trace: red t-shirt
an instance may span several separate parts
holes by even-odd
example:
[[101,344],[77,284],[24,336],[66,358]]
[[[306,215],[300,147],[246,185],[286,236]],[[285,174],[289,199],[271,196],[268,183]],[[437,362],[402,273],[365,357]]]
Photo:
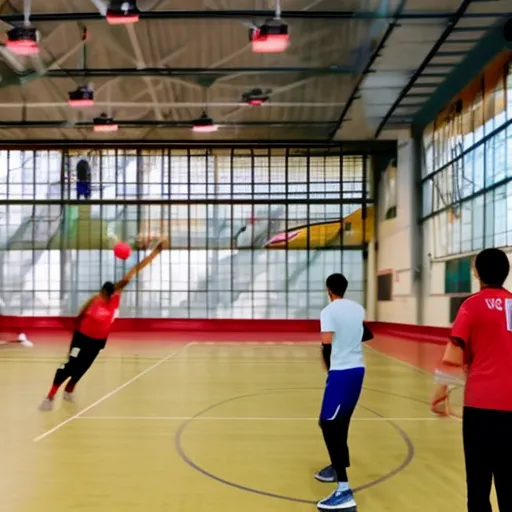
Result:
[[456,344],[458,339],[463,342],[465,363],[469,369],[465,390],[464,405],[470,407],[485,409],[512,411],[512,293],[502,288],[494,288],[488,287],[468,298],[460,308],[451,331],[451,337]]
[[109,300],[99,296],[94,299],[84,313],[77,328],[78,331],[85,335],[95,339],[104,339],[108,337],[114,318],[115,311],[119,308],[120,302],[120,294],[115,293]]

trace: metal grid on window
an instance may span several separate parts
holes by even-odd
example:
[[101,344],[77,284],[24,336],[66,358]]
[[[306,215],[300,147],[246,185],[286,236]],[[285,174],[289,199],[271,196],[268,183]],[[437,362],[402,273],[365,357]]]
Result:
[[[349,296],[364,303],[363,250],[368,239],[366,213],[373,202],[368,193],[367,156],[305,150],[277,149],[236,150],[170,149],[156,150],[24,151],[0,151],[0,181],[3,204],[0,208],[0,307],[3,314],[42,315],[71,315],[105,280],[116,280],[145,255],[148,239],[156,235],[168,240],[160,257],[131,283],[124,294],[121,314],[134,317],[228,318],[316,318],[327,300],[324,288],[325,277],[332,272],[344,272],[350,280]],[[78,198],[76,165],[85,158],[91,166],[89,199]],[[111,248],[118,239],[127,241],[135,248],[128,261],[115,260]]]
[[[425,158],[423,186],[423,215],[425,224],[432,234],[432,253],[434,257],[443,257],[478,251],[486,247],[512,245],[512,63],[505,71],[495,90],[477,95],[474,101],[474,110],[467,109],[453,119],[456,129],[448,130],[450,123],[446,122],[445,129],[434,130],[431,126],[424,132],[424,148]],[[484,103],[488,108],[484,113]]]

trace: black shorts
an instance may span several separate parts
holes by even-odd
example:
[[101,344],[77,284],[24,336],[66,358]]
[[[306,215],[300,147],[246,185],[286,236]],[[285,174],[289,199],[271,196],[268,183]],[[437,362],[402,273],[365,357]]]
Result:
[[95,350],[99,351],[104,349],[107,342],[107,338],[101,339],[93,338],[86,335],[78,331],[74,331],[73,334],[70,347],[70,352],[72,348],[77,348],[87,350]]

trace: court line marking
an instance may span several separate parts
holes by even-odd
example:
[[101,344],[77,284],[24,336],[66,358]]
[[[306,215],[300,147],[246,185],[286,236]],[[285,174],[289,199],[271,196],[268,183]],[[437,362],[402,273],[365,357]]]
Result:
[[[398,362],[410,368],[420,372],[428,376],[432,376],[431,372],[412,363],[407,362],[379,350],[371,346],[367,345],[365,348],[376,353],[378,355],[391,360],[395,362]],[[460,385],[464,385],[466,383],[461,379],[456,379]]]
[[[85,420],[108,420],[131,421],[188,421],[192,420],[197,421],[273,421],[279,422],[290,421],[303,421],[307,422],[312,421],[318,422],[318,417],[226,417],[214,417],[176,416],[85,416],[81,416],[76,419]],[[438,421],[442,421],[442,418],[433,416],[431,417],[398,417],[394,418],[384,417],[354,417],[351,421]]]
[[138,380],[170,359],[183,351],[193,344],[193,343],[188,343],[164,357],[152,365],[143,370],[131,378],[104,395],[88,406],[82,409],[78,412],[32,440],[34,442],[38,442],[46,438],[74,420],[78,419],[84,414],[105,401]]
[[[418,371],[426,376],[433,377],[429,371],[425,369],[397,358],[368,345],[364,348],[373,352],[382,357],[403,365],[413,370]],[[454,421],[462,422],[462,418],[458,416],[452,414],[448,414],[448,418]],[[460,387],[465,385],[464,381],[460,380]]]

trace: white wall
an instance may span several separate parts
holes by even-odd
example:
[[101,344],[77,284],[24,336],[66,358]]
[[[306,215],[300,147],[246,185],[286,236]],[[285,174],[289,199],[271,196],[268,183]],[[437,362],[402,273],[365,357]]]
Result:
[[432,226],[427,222],[423,228],[424,243],[423,260],[423,271],[422,275],[423,283],[423,300],[422,305],[423,319],[422,323],[426,325],[439,326],[447,326],[450,324],[449,311],[449,296],[444,294],[445,280],[445,267],[446,263],[443,261],[434,261],[431,259],[432,249]]
[[[397,169],[397,215],[395,219],[383,220],[379,213],[376,228],[378,250],[375,250],[375,243],[370,244],[368,262],[367,312],[369,319],[384,322],[408,324],[419,324],[444,327],[450,326],[450,296],[445,294],[445,272],[446,260],[433,260],[436,231],[438,237],[444,235],[439,224],[434,231],[433,221],[426,221],[421,228],[422,240],[421,254],[417,255],[418,244],[416,220],[420,212],[421,205],[414,205],[415,196],[414,155],[415,147],[410,135],[406,130],[389,135],[398,140]],[[386,270],[392,270],[394,274],[392,301],[377,301],[376,275]],[[478,281],[473,278],[471,292],[476,292],[479,288]],[[504,286],[512,290],[512,272]],[[504,248],[507,252],[512,266],[512,247]],[[421,261],[421,268],[414,269],[417,260]],[[463,254],[456,257],[466,256],[471,254]],[[414,280],[421,277],[421,281]]]
[[386,322],[407,323],[417,323],[417,304],[415,292],[413,263],[414,259],[413,233],[416,228],[415,223],[414,202],[414,183],[415,179],[413,173],[414,145],[408,130],[395,133],[393,137],[398,138],[396,204],[397,202],[397,215],[395,219],[383,220],[378,216],[377,227],[378,250],[375,256],[376,263],[374,267],[369,264],[369,272],[374,274],[369,280],[375,280],[375,269],[377,273],[390,269],[394,271],[393,301],[376,301],[375,320]]
[[[369,318],[377,321],[408,324],[420,324],[436,326],[450,326],[449,309],[450,296],[444,294],[445,278],[445,261],[433,261],[430,255],[434,253],[434,234],[431,223],[427,222],[423,225],[422,231],[423,241],[422,252],[419,256],[421,267],[415,269],[416,253],[418,241],[417,234],[418,227],[416,221],[421,205],[415,205],[414,201],[416,197],[414,167],[415,147],[409,131],[400,131],[393,134],[398,141],[397,164],[397,215],[395,219],[384,220],[378,215],[377,231],[378,251],[370,247],[369,262],[369,283],[376,283],[376,275],[390,269],[394,273],[392,301],[376,301],[376,286],[368,294],[368,305],[372,299],[375,305],[374,309],[368,308]],[[478,285],[475,279],[473,283],[473,291],[477,291]],[[414,280],[421,278],[421,282]],[[417,299],[420,292],[421,298]]]

